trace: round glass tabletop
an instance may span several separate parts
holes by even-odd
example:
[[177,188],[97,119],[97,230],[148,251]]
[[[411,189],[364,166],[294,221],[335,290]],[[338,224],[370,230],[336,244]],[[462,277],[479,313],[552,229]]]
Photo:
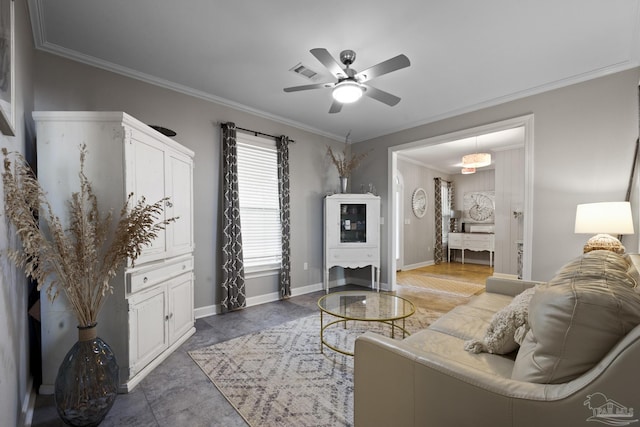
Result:
[[328,294],[321,297],[318,302],[319,308],[330,315],[349,320],[374,321],[390,321],[403,319],[412,315],[415,311],[415,307],[412,302],[396,295],[371,291],[344,291]]

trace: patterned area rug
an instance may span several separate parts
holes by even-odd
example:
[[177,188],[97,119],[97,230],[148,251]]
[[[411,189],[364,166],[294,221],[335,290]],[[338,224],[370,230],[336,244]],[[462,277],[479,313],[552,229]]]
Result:
[[458,296],[468,297],[479,293],[485,289],[485,286],[480,284],[436,277],[423,273],[399,272],[396,280],[398,285],[419,287],[428,289],[435,292],[445,293]]
[[[316,314],[283,324],[279,326],[190,352],[192,358],[246,421],[253,427],[271,426],[320,427],[351,426],[353,422],[353,358],[336,353],[325,347],[324,353],[320,353],[320,315]],[[325,339],[334,345],[352,350],[356,337],[367,330],[389,335],[391,327],[374,323],[349,322],[346,330],[336,325],[325,330]],[[426,327],[444,313],[418,308],[415,314],[406,320],[406,329],[414,332]]]

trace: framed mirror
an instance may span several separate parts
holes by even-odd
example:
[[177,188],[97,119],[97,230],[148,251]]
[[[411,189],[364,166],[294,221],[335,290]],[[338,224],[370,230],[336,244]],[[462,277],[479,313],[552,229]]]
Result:
[[428,204],[426,191],[422,188],[418,188],[413,192],[412,199],[412,208],[413,212],[418,218],[422,218],[426,214],[427,202]]

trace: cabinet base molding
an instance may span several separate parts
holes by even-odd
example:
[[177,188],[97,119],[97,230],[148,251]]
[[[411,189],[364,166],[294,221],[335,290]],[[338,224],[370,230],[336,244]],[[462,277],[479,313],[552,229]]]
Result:
[[196,333],[196,328],[192,327],[189,331],[182,336],[166,350],[147,365],[142,370],[132,377],[125,383],[118,386],[118,393],[122,394],[126,394],[132,391],[144,378],[167,358],[189,338]]

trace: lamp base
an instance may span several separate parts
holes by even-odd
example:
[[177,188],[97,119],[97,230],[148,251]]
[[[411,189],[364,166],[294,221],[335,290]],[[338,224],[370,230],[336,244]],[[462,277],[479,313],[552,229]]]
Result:
[[619,254],[623,254],[625,252],[625,248],[622,244],[619,239],[607,234],[597,234],[589,239],[583,248],[583,252],[586,253],[596,250],[608,250]]

